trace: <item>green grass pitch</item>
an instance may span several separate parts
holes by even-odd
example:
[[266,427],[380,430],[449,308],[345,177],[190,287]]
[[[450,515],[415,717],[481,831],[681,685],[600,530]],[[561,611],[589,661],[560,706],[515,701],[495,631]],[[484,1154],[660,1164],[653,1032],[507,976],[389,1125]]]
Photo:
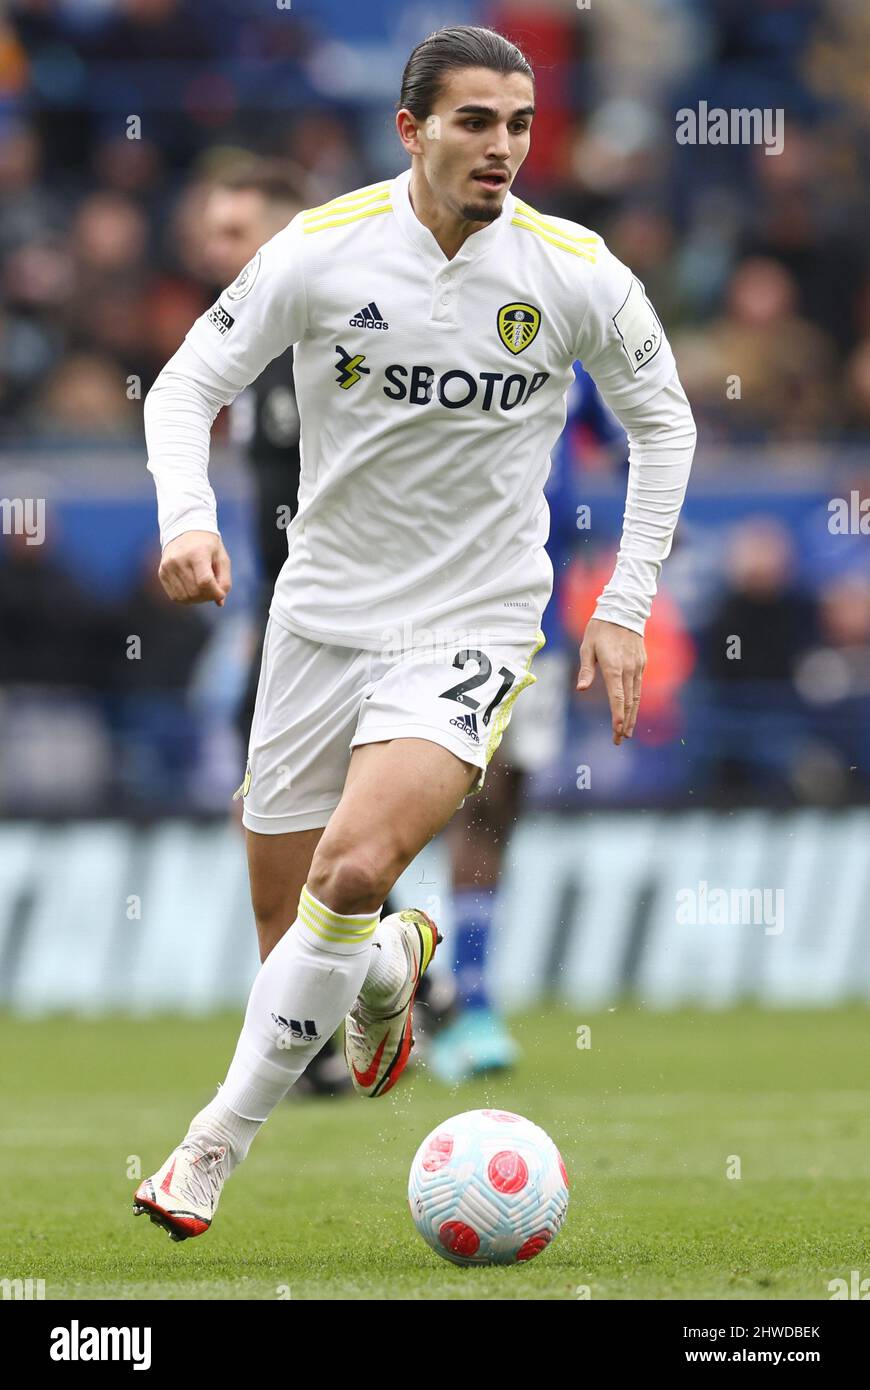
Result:
[[[867,1192],[870,1178],[867,1011],[857,1006],[830,1012],[759,1011],[655,1013],[627,1004],[596,1016],[554,1007],[513,1020],[526,1057],[514,1075],[447,1090],[417,1067],[383,1100],[288,1101],[274,1114],[225,1190],[214,1228],[203,1237],[176,1245],[144,1217],[132,1217],[130,1164],[139,1156],[144,1174],[157,1168],[223,1075],[238,1033],[236,1016],[146,1021],[0,1018],[2,1129],[0,1136],[0,1278],[44,1279],[46,1299],[497,1299],[829,1299],[828,1280],[870,1275]],[[524,1113],[548,1130],[562,1150],[571,1180],[571,1201],[564,1231],[548,1250],[527,1266],[460,1270],[437,1258],[415,1234],[406,1205],[407,1171],[416,1146],[432,1127],[455,1112],[493,1105]],[[591,1049],[576,1047],[579,1024],[591,1026]],[[740,1160],[741,1177],[727,1177],[732,1155]]]

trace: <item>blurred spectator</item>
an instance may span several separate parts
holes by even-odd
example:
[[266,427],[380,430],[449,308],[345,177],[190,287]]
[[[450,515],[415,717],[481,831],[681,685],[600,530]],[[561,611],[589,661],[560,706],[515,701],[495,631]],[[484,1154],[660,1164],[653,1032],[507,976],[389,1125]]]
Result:
[[75,583],[66,569],[53,558],[51,535],[41,544],[30,544],[25,536],[14,533],[5,537],[0,555],[0,683],[5,686],[47,686],[100,689],[105,672],[94,658],[95,643],[99,650],[98,633],[102,631],[103,608]]
[[796,587],[794,544],[788,529],[773,517],[759,516],[742,523],[732,535],[727,561],[728,590],[711,620],[705,645],[705,663],[712,701],[713,775],[718,790],[727,797],[789,797],[791,770],[799,762],[802,726],[794,684],[796,666],[815,638],[812,605]]
[[85,353],[75,353],[68,356],[49,378],[35,403],[30,423],[32,431],[41,438],[62,441],[112,438],[117,439],[139,437],[140,421],[127,396],[125,379],[121,370],[112,359]]
[[[644,676],[642,704],[635,735],[637,743],[655,744],[678,738],[681,726],[679,697],[696,664],[695,646],[678,608],[665,587],[660,585],[644,638],[649,664]],[[590,562],[576,558],[567,572],[561,595],[561,608],[565,630],[579,646],[600,594],[611,576],[613,565],[611,556]],[[590,692],[574,696],[579,714],[609,724],[609,709],[606,687],[600,672]]]
[[797,785],[806,801],[844,802],[866,799],[866,774],[870,756],[870,577],[852,575],[836,579],[824,587],[819,599],[819,643],[806,653],[798,666],[796,676],[798,691],[811,710],[810,726],[813,739],[795,773]]
[[675,335],[675,352],[681,367],[681,377],[700,425],[706,424],[716,433],[773,440],[818,438],[832,430],[839,416],[834,346],[825,333],[798,314],[796,286],[790,274],[777,261],[758,257],[743,262],[734,273],[728,289],[726,314],[703,328]]
[[727,561],[728,590],[710,624],[707,667],[714,678],[727,684],[791,679],[797,659],[813,638],[812,605],[797,591],[793,542],[789,531],[773,517],[761,516],[742,523],[732,535]]
[[847,365],[846,384],[846,421],[855,431],[866,435],[870,434],[870,336],[856,348]]
[[209,636],[208,616],[200,609],[169,604],[158,579],[159,550],[152,550],[144,557],[140,581],[133,593],[107,616],[104,625],[105,679],[105,717],[115,751],[111,794],[126,812],[164,808],[173,799],[185,803],[196,774],[204,723],[189,706],[187,694],[196,665]]
[[743,257],[772,258],[791,275],[797,311],[818,326],[839,351],[847,351],[855,340],[857,328],[858,289],[867,270],[867,251],[855,237],[850,224],[857,188],[850,189],[848,179],[844,181],[837,166],[840,139],[848,142],[848,133],[829,127],[813,134],[791,119],[780,156],[768,157],[759,149],[753,158],[753,180],[757,188],[757,206],[746,230],[740,251]]

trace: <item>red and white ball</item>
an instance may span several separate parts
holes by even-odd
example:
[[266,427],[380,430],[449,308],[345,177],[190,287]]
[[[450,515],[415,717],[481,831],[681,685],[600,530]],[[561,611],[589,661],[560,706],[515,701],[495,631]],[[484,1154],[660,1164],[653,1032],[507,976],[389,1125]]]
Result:
[[544,1130],[521,1116],[506,1111],[487,1109],[464,1112],[440,1124],[421,1144],[410,1168],[408,1196],[412,1218],[423,1239],[442,1257],[460,1265],[512,1264],[534,1258],[556,1237],[564,1221],[568,1202],[568,1180],[561,1154]]

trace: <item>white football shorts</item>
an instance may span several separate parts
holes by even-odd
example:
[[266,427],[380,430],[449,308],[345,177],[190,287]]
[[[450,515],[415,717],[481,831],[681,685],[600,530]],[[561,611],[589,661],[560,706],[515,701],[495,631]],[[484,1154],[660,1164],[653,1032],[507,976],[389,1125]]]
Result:
[[543,770],[556,761],[565,745],[573,679],[579,667],[579,655],[575,660],[571,652],[554,648],[543,649],[535,659],[534,666],[537,683],[524,700],[520,701],[513,711],[500,748],[500,761],[528,774]]
[[244,798],[243,824],[255,832],[274,834],[324,827],[341,798],[353,746],[405,737],[424,738],[439,744],[481,771],[468,796],[482,791],[487,767],[509,723],[515,699],[537,679],[530,669],[534,655],[544,644],[544,637],[522,644],[491,644],[469,635],[449,644],[405,648],[387,654],[316,642],[288,630],[270,617],[267,627],[244,781],[236,794]]

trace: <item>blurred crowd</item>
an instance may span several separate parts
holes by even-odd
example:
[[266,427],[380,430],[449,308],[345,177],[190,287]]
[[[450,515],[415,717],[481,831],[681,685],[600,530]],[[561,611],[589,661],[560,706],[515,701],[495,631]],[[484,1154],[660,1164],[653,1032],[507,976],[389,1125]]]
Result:
[[[544,709],[563,731],[560,744],[528,784],[532,804],[565,810],[600,805],[844,805],[870,802],[870,579],[866,534],[831,534],[829,504],[822,492],[803,492],[796,509],[787,489],[736,491],[728,497],[729,516],[722,517],[723,496],[698,488],[688,505],[646,630],[648,661],[641,714],[633,741],[613,748],[605,690],[600,679],[582,699],[574,693],[578,644],[612,566],[622,505],[621,483],[604,479],[595,493],[571,465],[572,448],[566,442],[565,475],[550,495],[555,592],[545,617],[546,653],[567,652],[566,668],[540,670],[548,684]],[[126,581],[114,585],[79,582],[67,554],[49,538],[44,546],[9,537],[0,564],[0,814],[117,814],[146,816],[195,812],[224,813],[245,764],[240,716],[246,675],[263,624],[250,587],[238,582],[226,611],[169,605],[156,579],[157,556],[151,542],[132,547]],[[245,546],[227,530],[225,535],[239,575],[245,564]],[[572,417],[576,432],[591,439],[593,425],[581,403]],[[592,527],[578,531],[578,507],[591,504]],[[600,454],[621,453],[618,439],[597,440]],[[595,770],[591,781],[577,777],[583,767]],[[142,498],[136,510],[150,515],[151,504]]]
[[[209,178],[255,152],[284,160],[303,175],[312,203],[400,170],[404,160],[391,124],[402,64],[414,42],[441,21],[491,22],[517,38],[538,66],[539,108],[532,151],[517,188],[534,203],[598,229],[644,281],[674,341],[682,374],[706,440],[811,440],[862,436],[870,432],[870,10],[864,5],[821,0],[616,0],[582,9],[570,0],[475,0],[437,5],[411,0],[322,0],[253,7],[240,0],[9,0],[0,30],[0,425],[7,438],[137,438],[141,422],[135,404],[210,296],[196,229]],[[767,154],[763,146],[678,145],[674,113],[703,101],[712,107],[783,109],[785,137],[781,154]]]
[[[285,168],[311,204],[400,171],[405,162],[392,126],[402,64],[418,39],[443,22],[489,22],[517,40],[537,66],[539,115],[517,191],[541,208],[594,227],[642,279],[669,333],[700,430],[699,465],[725,459],[747,495],[765,484],[767,458],[803,477],[830,450],[866,444],[870,427],[870,7],[841,0],[616,0],[583,8],[572,0],[366,0],[295,0],[283,6],[236,0],[9,0],[0,15],[0,452],[17,463],[92,449],[110,470],[143,470],[141,398],[218,287],[203,250],[203,211],[215,183],[263,156]],[[597,696],[571,708],[563,755],[537,782],[540,799],[570,805],[577,768],[601,739],[601,799],[845,801],[870,798],[870,583],[866,534],[832,537],[822,501],[812,523],[777,515],[784,498],[762,496],[730,524],[682,522],[650,628],[644,729],[613,761]],[[213,680],[209,616],[170,608],[156,587],[151,549],[130,560],[137,576],[116,594],[81,587],[61,548],[29,545],[0,535],[0,810],[219,808],[238,756],[231,716],[190,696]],[[625,443],[580,372],[563,445],[563,487],[553,493],[554,539],[570,534],[557,559],[550,642],[574,646],[612,562],[619,518],[590,545],[573,523],[590,478],[625,486]],[[677,144],[674,113],[706,101],[709,107],[783,109],[784,146]],[[121,654],[129,633],[143,633],[155,659],[145,667]],[[868,493],[866,470],[839,489]]]
[[[605,690],[600,686],[581,702],[567,690],[568,730],[562,755],[539,781],[540,797],[553,805],[686,803],[691,796],[695,805],[836,805],[870,801],[870,582],[864,537],[822,539],[827,512],[823,501],[796,521],[784,522],[773,499],[746,499],[744,516],[727,525],[684,524],[659,591],[645,637],[648,659],[641,714],[632,748],[610,749]],[[567,639],[579,641],[610,568],[611,555],[605,546],[590,556],[576,550],[570,559],[555,599]],[[593,761],[597,782],[577,793],[574,771]]]

